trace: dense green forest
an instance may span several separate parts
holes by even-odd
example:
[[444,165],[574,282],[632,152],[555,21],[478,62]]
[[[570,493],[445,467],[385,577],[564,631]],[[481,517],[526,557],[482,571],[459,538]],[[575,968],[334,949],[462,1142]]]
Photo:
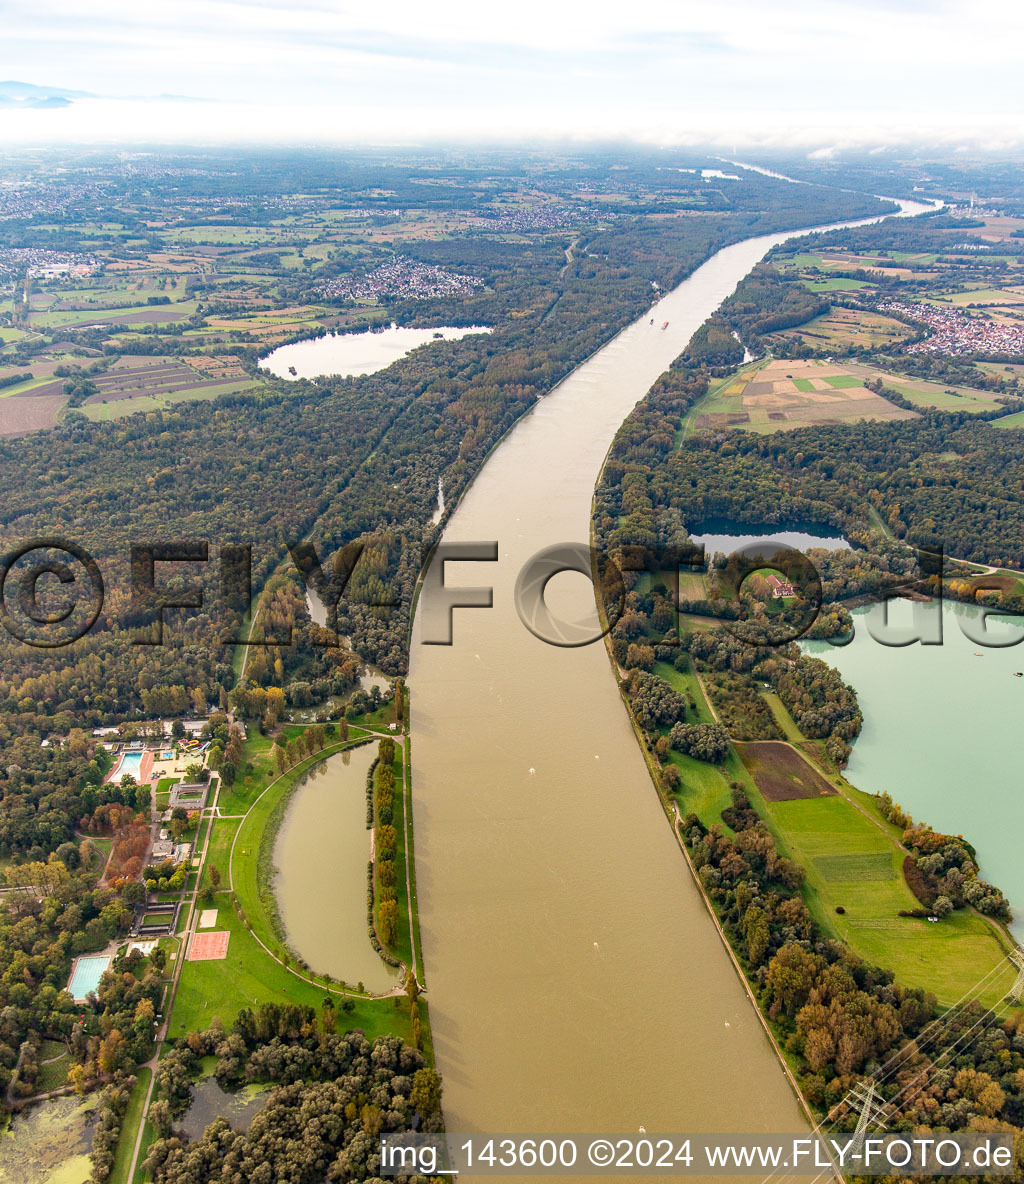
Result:
[[[159,1096],[149,1113],[159,1135],[144,1163],[156,1184],[203,1184],[211,1180],[265,1184],[287,1179],[361,1181],[379,1176],[381,1133],[410,1130],[435,1131],[441,1128],[441,1086],[437,1074],[425,1065],[422,1055],[393,1037],[379,1037],[371,1043],[359,1031],[340,1036],[333,1031],[333,1014],[326,1010],[321,1025],[311,1008],[264,1006],[255,1012],[242,1011],[228,1033],[222,1027],[191,1034],[162,1060],[157,1077]],[[192,1085],[203,1057],[215,1058],[213,1073],[222,1087],[269,1086],[264,1105],[244,1134],[233,1129],[225,1119],[216,1119],[197,1140],[181,1136],[175,1122],[191,1102]]]
[[[54,429],[0,440],[0,536],[7,551],[33,538],[70,541],[95,557],[104,578],[104,603],[86,635],[64,648],[39,648],[1,633],[0,852],[16,891],[0,902],[0,1086],[5,1085],[24,1047],[20,1081],[31,1092],[33,1051],[44,1038],[73,1040],[83,1088],[112,1080],[105,1151],[127,1097],[123,1077],[151,1053],[141,1020],[122,1017],[128,985],[122,967],[106,978],[84,1020],[63,989],[73,955],[102,947],[125,932],[142,884],[126,875],[117,887],[96,887],[103,860],[89,839],[142,835],[149,807],[148,788],[103,785],[108,760],[91,729],[209,711],[225,784],[231,785],[227,709],[257,729],[276,726],[286,706],[308,709],[340,695],[356,710],[366,698],[356,686],[362,660],[395,677],[406,671],[412,594],[423,562],[440,531],[432,521],[440,478],[451,507],[502,434],[576,365],[720,247],[750,235],[878,210],[875,199],[751,176],[744,186],[722,190],[645,153],[542,160],[501,153],[460,164],[361,153],[327,163],[310,153],[168,155],[135,170],[99,151],[76,157],[78,186],[55,225],[51,203],[65,192],[31,154],[8,165],[31,185],[38,211],[3,220],[0,247],[13,252],[72,251],[103,257],[101,266],[140,267],[189,241],[202,244],[202,269],[188,274],[182,295],[194,301],[177,321],[122,327],[85,323],[33,334],[24,327],[47,310],[24,261],[13,264],[10,361],[23,367],[43,348],[55,352],[72,402]],[[333,277],[362,274],[398,255],[477,280],[462,297],[386,298],[366,325],[485,325],[493,332],[430,345],[373,376],[288,382],[262,375],[255,389],[104,420],[86,416],[96,383],[126,354],[208,358],[227,351],[255,377],[259,337],[209,322],[314,298]],[[184,543],[194,547],[188,562],[155,562],[155,596],[133,598],[131,549]],[[319,588],[351,650],[309,619],[299,571]],[[277,247],[225,247],[235,229],[274,237]],[[250,595],[260,603],[247,652],[242,679],[234,645],[247,636]],[[313,243],[330,248],[289,268],[287,253]],[[344,219],[344,240],[321,240],[332,219]],[[251,547],[251,587],[235,560]],[[177,1173],[180,1155],[168,1145],[166,1173]],[[161,292],[176,290],[173,274],[157,281]],[[189,605],[163,609],[162,638],[155,604]],[[344,315],[366,312],[341,299]],[[292,335],[318,336],[322,324]]]

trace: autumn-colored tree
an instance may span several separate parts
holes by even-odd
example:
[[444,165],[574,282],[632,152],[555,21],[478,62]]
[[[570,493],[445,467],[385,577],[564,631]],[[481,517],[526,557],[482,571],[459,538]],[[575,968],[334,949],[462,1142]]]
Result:
[[770,933],[767,917],[763,909],[756,905],[751,905],[746,911],[744,918],[744,927],[749,958],[753,966],[760,965],[767,951],[770,939]]
[[439,1112],[441,1107],[442,1089],[441,1079],[435,1071],[427,1066],[416,1071],[410,1095],[410,1100],[414,1108],[424,1117],[428,1117]]
[[97,1061],[100,1072],[106,1075],[111,1075],[123,1063],[127,1053],[121,1032],[115,1028],[104,1038],[100,1045]]
[[793,1015],[806,1001],[819,971],[823,965],[823,960],[795,943],[787,943],[781,947],[769,963],[767,973],[767,984],[789,1015]]
[[321,1029],[325,1035],[335,1030],[335,1023],[336,1005],[333,996],[327,994],[322,1001],[321,1008]]
[[381,941],[386,946],[393,946],[397,933],[398,908],[396,901],[386,900],[380,904],[378,912],[378,921]]

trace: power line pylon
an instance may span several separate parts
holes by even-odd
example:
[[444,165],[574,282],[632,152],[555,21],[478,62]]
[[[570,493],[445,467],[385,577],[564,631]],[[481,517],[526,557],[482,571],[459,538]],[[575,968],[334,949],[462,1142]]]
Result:
[[1007,997],[1016,1004],[1024,1004],[1024,952],[1018,946],[1010,953],[1010,960],[1018,971],[1017,978]]
[[877,1097],[876,1085],[873,1079],[858,1081],[847,1097],[847,1104],[860,1111],[853,1137],[854,1150],[859,1154],[863,1152],[863,1145],[868,1128],[875,1124],[880,1124],[883,1107]]

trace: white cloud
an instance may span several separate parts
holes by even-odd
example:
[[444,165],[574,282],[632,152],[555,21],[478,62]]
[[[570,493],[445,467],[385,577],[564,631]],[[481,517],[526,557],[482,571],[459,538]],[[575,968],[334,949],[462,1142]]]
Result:
[[[782,0],[771,6],[751,0],[652,0],[639,4],[521,0],[510,6],[480,4],[479,0],[401,0],[373,5],[332,0],[300,0],[295,8],[273,0],[187,0],[139,5],[136,0],[36,0],[31,7],[7,6],[0,45],[0,77],[94,91],[105,96],[186,94],[232,104],[216,116],[224,135],[278,136],[298,124],[310,134],[365,139],[386,136],[625,133],[660,140],[707,127],[787,136],[800,129],[870,129],[887,135],[910,126],[1001,129],[1019,123],[1022,105],[1018,59],[1024,31],[1024,6],[1004,0],[967,4],[954,0]],[[55,112],[3,114],[0,137],[106,135],[133,122],[165,135],[211,131],[197,107],[127,109],[107,103]]]

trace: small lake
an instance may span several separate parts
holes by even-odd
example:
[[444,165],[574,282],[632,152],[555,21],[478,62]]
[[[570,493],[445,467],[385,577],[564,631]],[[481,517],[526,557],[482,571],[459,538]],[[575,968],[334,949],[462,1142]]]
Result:
[[791,523],[784,529],[777,524],[752,525],[731,520],[711,518],[701,523],[690,535],[693,541],[704,546],[708,558],[719,552],[726,554],[749,544],[768,540],[802,551],[814,548],[833,550],[851,549],[851,544],[832,527],[808,522]]
[[328,375],[357,376],[378,372],[418,348],[440,340],[449,341],[471,335],[491,333],[488,326],[411,328],[392,325],[389,329],[356,333],[332,334],[279,347],[260,362],[260,367],[283,379],[310,379]]
[[370,833],[366,826],[366,779],[377,750],[376,744],[368,744],[333,756],[315,766],[294,793],[279,832],[274,851],[274,890],[289,943],[317,974],[327,973],[352,985],[361,981],[370,992],[385,992],[395,985],[398,971],[384,963],[370,943],[367,930],[367,873]]
[[[1024,645],[990,649],[963,635],[959,622],[980,627],[981,609],[948,601],[915,606],[902,599],[889,605],[889,623],[897,628],[911,626],[915,615],[941,613],[943,645],[889,647],[874,640],[866,629],[868,609],[854,610],[855,636],[844,648],[821,642],[802,643],[804,650],[832,664],[856,691],[865,721],[845,775],[858,788],[871,793],[887,791],[916,819],[944,833],[961,834],[977,848],[982,876],[1000,888],[1009,899],[1016,918],[1012,928],[1019,939],[1024,938],[1024,864],[1020,857],[1020,838],[1024,817],[1020,772],[1024,764],[1024,679],[1013,674],[1024,669]],[[1024,631],[989,617],[986,626],[995,636],[1021,636]]]
[[192,1140],[201,1137],[206,1127],[220,1117],[225,1118],[235,1130],[244,1132],[264,1104],[267,1087],[262,1085],[252,1085],[230,1092],[222,1088],[215,1077],[209,1076],[200,1079],[193,1088],[193,1097],[189,1108],[181,1118],[175,1121],[175,1128],[184,1130]]

